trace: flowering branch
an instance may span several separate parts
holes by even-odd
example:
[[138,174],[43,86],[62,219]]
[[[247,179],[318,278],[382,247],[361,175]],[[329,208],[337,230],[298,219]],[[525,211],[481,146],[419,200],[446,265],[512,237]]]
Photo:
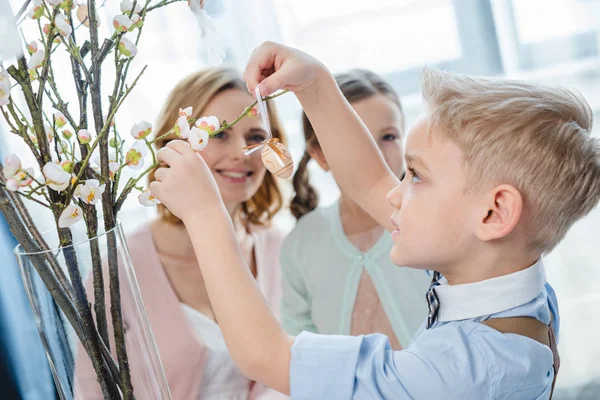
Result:
[[[152,165],[145,170],[136,178],[130,178],[119,197],[115,203],[115,213],[119,211],[127,197],[128,197],[132,190],[136,188],[140,180],[144,178],[149,172],[159,167],[160,163],[156,161],[155,153],[150,145],[164,138],[175,135],[181,136],[177,134],[177,126],[176,126],[163,134],[150,141],[146,141],[151,152],[153,159]],[[230,123],[224,121],[219,128],[209,133],[209,137],[213,137],[221,132],[234,126],[251,112],[257,104],[255,100],[252,104],[245,108],[243,112],[234,120]],[[266,101],[274,99],[288,92],[288,90],[284,90],[262,99]],[[188,123],[193,124],[197,122],[195,118],[187,118]]]
[[50,28],[47,39],[44,43],[45,52],[44,54],[45,56],[42,65],[42,73],[39,79],[39,87],[37,101],[41,109],[42,103],[42,97],[44,93],[44,88],[48,74],[50,66],[51,47],[54,40],[56,34],[55,27],[55,19],[59,12],[59,7],[54,7],[53,14],[51,19]]
[[[0,110],[12,132],[24,140],[35,157],[43,178],[35,179],[32,168],[22,168],[17,156],[9,156],[0,167],[0,208],[13,228],[20,231],[15,235],[26,251],[34,252],[48,247],[35,227],[22,203],[25,198],[50,209],[54,216],[69,278],[53,256],[34,260],[35,267],[51,294],[74,328],[91,360],[105,398],[134,399],[126,351],[121,306],[116,238],[108,236],[107,249],[111,312],[118,366],[110,354],[103,284],[101,251],[97,239],[98,218],[96,206],[101,197],[105,232],[116,227],[116,216],[126,198],[133,189],[144,191],[142,203],[152,203],[157,200],[137,183],[158,165],[153,145],[160,137],[150,141],[151,124],[137,123],[131,131],[136,141],[129,151],[123,152],[123,144],[115,125],[115,116],[147,67],[129,85],[127,77],[140,40],[147,13],[181,0],[162,0],[151,6],[152,0],[121,0],[121,13],[111,21],[116,31],[102,41],[99,36],[96,0],[89,0],[77,6],[77,19],[82,23],[75,28],[72,0],[26,0],[18,15],[17,19],[29,8],[29,17],[37,21],[40,37],[27,45],[30,56],[17,58],[17,65],[8,68],[8,73],[0,64]],[[215,117],[203,117],[196,120],[187,115],[167,133],[186,138],[197,152],[207,145],[209,138],[234,125],[251,112],[253,105],[231,123],[221,122]],[[94,317],[83,284],[70,226],[84,218],[89,239],[94,289]],[[79,115],[64,101],[55,78],[54,60],[61,52],[55,51],[62,46],[66,49],[71,65],[79,106]],[[102,97],[102,64],[111,51],[115,52],[115,78],[112,92]],[[119,194],[119,182],[124,168],[143,169],[145,156],[149,150],[153,164],[136,177],[130,179]],[[14,103],[10,93],[13,88],[9,76],[15,81],[23,94],[27,106],[26,115]],[[83,26],[89,27],[89,40],[78,46],[76,31]],[[88,130],[88,96],[90,102],[95,136]],[[135,40],[130,41],[124,33],[138,30]],[[199,4],[191,3],[191,9],[197,14]],[[40,18],[48,19],[48,23],[41,24]],[[103,101],[108,114],[103,113]],[[114,139],[109,133],[114,129]]]
[[[107,120],[99,134],[96,139],[90,147],[88,151],[88,154],[82,162],[80,171],[73,182],[72,189],[78,184],[82,177],[84,172],[85,167],[89,165],[89,163],[92,153],[97,147],[100,143],[101,139],[106,136],[110,127],[109,121],[112,121],[116,112],[120,107],[123,103],[128,94],[132,91],[141,76],[144,72],[148,66],[145,66],[136,78],[130,87],[127,88],[124,96],[120,100],[116,107],[108,114]],[[69,196],[69,198],[72,197],[72,191]]]

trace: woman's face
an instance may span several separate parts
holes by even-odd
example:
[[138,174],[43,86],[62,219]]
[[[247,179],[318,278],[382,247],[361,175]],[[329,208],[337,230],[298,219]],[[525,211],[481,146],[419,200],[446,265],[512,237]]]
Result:
[[[245,117],[232,127],[211,138],[208,145],[201,153],[214,176],[226,207],[231,210],[253,197],[262,184],[266,171],[261,159],[261,151],[256,151],[248,156],[244,155],[244,147],[259,144],[267,138],[267,134],[261,118],[253,118]],[[233,121],[255,100],[250,94],[240,89],[228,89],[216,95],[209,103],[203,112],[203,116],[215,116],[221,121]]]

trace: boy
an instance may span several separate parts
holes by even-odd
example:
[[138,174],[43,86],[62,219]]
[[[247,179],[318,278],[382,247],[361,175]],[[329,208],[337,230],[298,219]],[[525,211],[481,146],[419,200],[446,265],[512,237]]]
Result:
[[409,133],[406,146],[407,177],[400,183],[387,167],[368,132],[339,91],[330,73],[320,62],[301,52],[275,43],[265,43],[254,52],[246,70],[246,80],[251,93],[258,83],[264,96],[284,87],[295,92],[312,124],[330,166],[345,193],[393,233],[394,245],[390,255],[396,264],[437,271],[427,294],[430,315],[407,349],[394,353],[383,335],[352,337],[317,335],[305,332],[294,338],[287,335],[269,311],[239,253],[233,232],[207,166],[184,142],[174,142],[157,156],[171,168],[160,168],[150,189],[185,224],[193,241],[214,310],[234,360],[249,377],[299,399],[484,399],[549,399],[559,361],[554,347],[560,321],[555,296],[545,279],[541,257],[560,241],[574,222],[587,214],[600,200],[600,146],[590,135],[592,113],[584,99],[570,92],[517,82],[478,79],[430,70],[423,74],[423,93],[428,111]]

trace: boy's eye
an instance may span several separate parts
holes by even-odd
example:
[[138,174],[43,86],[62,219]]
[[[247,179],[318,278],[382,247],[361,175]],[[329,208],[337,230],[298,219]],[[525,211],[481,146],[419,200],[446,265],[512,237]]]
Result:
[[217,139],[221,139],[226,137],[226,133],[223,131],[218,133],[213,136],[212,137],[212,138]]
[[397,139],[398,139],[398,135],[390,133],[389,134],[385,134],[382,138],[383,141],[393,141]]
[[414,183],[418,183],[422,182],[422,180],[419,176],[415,174],[415,175],[412,176],[411,182]]
[[407,169],[408,169],[411,179],[410,183],[419,183],[423,181],[416,171],[412,168],[408,167]]

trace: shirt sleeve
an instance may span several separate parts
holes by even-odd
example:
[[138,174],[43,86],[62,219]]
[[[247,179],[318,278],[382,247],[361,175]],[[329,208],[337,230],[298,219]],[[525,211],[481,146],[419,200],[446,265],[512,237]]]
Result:
[[291,398],[295,400],[322,399],[375,399],[394,400],[417,399],[477,399],[490,398],[490,379],[487,363],[478,350],[470,344],[467,335],[459,329],[447,328],[429,332],[407,350],[393,351],[386,336],[379,334],[353,337],[343,336],[317,335],[305,332],[297,337],[293,346],[290,376]]
[[400,400],[413,398],[404,387],[395,367],[394,353],[386,336],[379,334],[359,336],[318,335],[303,331],[296,339],[292,349],[292,359],[290,373],[291,398],[295,400],[322,399],[389,399]]
[[289,240],[285,240],[280,256],[280,261],[282,272],[282,286],[283,290],[281,308],[281,317],[282,324],[285,330],[292,335],[297,335],[303,331],[317,332],[317,329],[312,320],[311,300],[305,285],[303,277],[301,273],[301,267],[293,254],[293,250]]

